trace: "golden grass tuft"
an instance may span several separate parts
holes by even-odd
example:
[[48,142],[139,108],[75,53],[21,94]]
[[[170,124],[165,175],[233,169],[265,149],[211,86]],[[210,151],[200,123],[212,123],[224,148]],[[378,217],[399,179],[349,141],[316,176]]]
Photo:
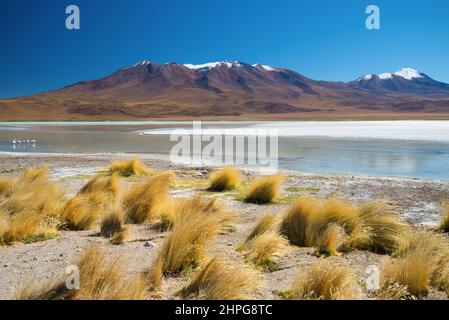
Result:
[[175,224],[179,221],[181,222],[189,218],[190,215],[195,215],[199,213],[207,215],[212,215],[219,220],[224,231],[233,231],[236,218],[235,214],[227,210],[217,198],[206,198],[199,195],[192,198],[179,198],[167,203],[165,207],[160,211],[162,211],[159,224],[162,229],[172,229]]
[[407,240],[394,254],[397,258],[388,260],[384,265],[382,275],[383,288],[396,283],[407,288],[408,295],[400,298],[420,297],[427,295],[431,285],[441,290],[447,290],[449,283],[449,243],[447,238],[442,234],[433,232],[429,230],[419,230],[409,234]]
[[281,233],[282,234],[289,239],[290,243],[299,246],[310,246],[309,242],[310,236],[308,236],[310,226],[320,207],[321,203],[320,199],[312,197],[301,197],[297,199],[283,215],[280,227]]
[[148,272],[146,272],[146,281],[148,285],[149,290],[152,291],[157,291],[161,289],[162,287],[162,283],[163,273],[162,269],[163,267],[163,263],[161,259],[157,259]]
[[18,179],[15,184],[15,188],[31,188],[31,184],[32,185],[38,182],[42,182],[47,180],[48,178],[48,169],[47,167],[37,168],[30,167],[19,177],[19,181]]
[[164,172],[143,182],[135,184],[128,191],[124,196],[123,201],[123,206],[126,216],[128,222],[138,224],[151,221],[160,218],[161,213],[167,206],[167,202],[170,201],[168,190],[169,191],[170,184],[173,179],[174,175],[172,172]]
[[140,274],[131,278],[124,277],[124,269],[123,260],[119,259],[114,259],[111,263],[107,263],[106,252],[95,246],[91,246],[86,250],[84,254],[75,265],[79,268],[80,281],[79,282],[80,288],[77,290],[70,290],[66,288],[65,281],[59,281],[36,288],[26,287],[19,294],[17,298],[24,300],[57,300],[61,299],[72,300],[140,300],[148,298],[148,293],[146,280]]
[[281,233],[288,238],[291,244],[309,247],[318,247],[318,251],[330,255],[338,254],[338,249],[347,251],[355,249],[367,250],[379,253],[392,253],[405,244],[409,228],[394,212],[390,206],[380,201],[371,202],[359,207],[355,206],[348,202],[334,198],[323,201],[317,198],[309,197],[299,197],[283,215],[281,225]]
[[404,245],[393,254],[399,258],[388,260],[384,265],[382,275],[383,288],[397,284],[406,287],[408,294],[400,298],[420,297],[427,295],[431,285],[440,290],[448,290],[449,284],[449,244],[444,235],[427,230],[419,230],[421,231],[409,232]]
[[118,175],[114,173],[110,176],[105,176],[99,175],[93,178],[81,188],[78,194],[82,195],[83,194],[87,194],[99,192],[104,192],[111,195],[113,199],[116,198],[119,192],[120,187],[120,183]]
[[115,173],[123,177],[138,176],[145,175],[149,174],[152,170],[143,164],[140,158],[136,157],[131,160],[115,161],[112,162],[109,168],[109,174],[114,174]]
[[13,183],[11,178],[0,178],[0,197],[8,197],[11,195],[13,187]]
[[178,293],[182,298],[187,299],[216,300],[244,300],[254,298],[254,291],[262,284],[256,272],[242,265],[238,265],[230,262],[224,262],[214,257],[196,274],[190,283]]
[[236,188],[240,182],[241,174],[239,170],[235,168],[231,167],[224,167],[212,175],[209,181],[208,191],[219,192],[230,190]]
[[329,254],[333,255],[338,254],[337,249],[340,245],[341,240],[345,237],[346,233],[352,232],[356,223],[358,211],[351,203],[335,198],[331,198],[325,201],[321,201],[315,198],[307,198],[305,199],[313,204],[315,200],[315,204],[308,219],[308,224],[305,230],[305,244],[308,246],[314,246],[318,247],[318,252],[324,254]]
[[444,234],[425,229],[421,230],[410,230],[405,234],[404,239],[401,246],[393,253],[394,256],[399,257],[404,257],[411,253],[421,250],[422,251],[427,251],[431,257],[438,261],[439,259],[449,252],[449,243],[447,239]]
[[21,211],[29,211],[36,212],[42,215],[56,217],[59,213],[64,197],[64,193],[60,188],[58,184],[49,180],[48,175],[48,168],[42,168],[38,169],[32,168],[28,168],[22,175],[11,181],[12,185],[12,190],[10,195],[2,205],[2,207],[12,215]]
[[318,243],[317,253],[321,255],[331,255],[329,256],[340,255],[338,249],[342,242],[344,235],[344,230],[341,226],[331,223],[327,227],[319,238]]
[[434,270],[433,262],[427,251],[422,250],[416,250],[405,257],[394,261],[389,261],[383,265],[382,277],[383,287],[387,287],[396,284],[404,286],[411,295],[418,297],[427,295],[429,290],[432,274]]
[[93,192],[85,195],[77,195],[71,198],[62,209],[61,216],[63,223],[62,227],[71,230],[77,231],[90,229],[100,217],[110,210],[112,205],[109,201],[109,196],[102,192]]
[[415,298],[409,293],[407,286],[403,285],[400,284],[396,282],[397,283],[388,283],[384,284],[384,286],[377,292],[376,297],[379,300],[400,300],[411,299]]
[[161,260],[163,263],[162,269],[164,274],[175,274],[190,270],[199,266],[205,256],[205,247],[220,231],[220,225],[214,221],[208,221],[214,219],[206,219],[202,216],[197,216],[184,223],[175,225],[172,231],[167,237],[164,242],[160,254]]
[[30,242],[48,239],[56,235],[56,228],[59,222],[58,219],[64,198],[64,193],[60,188],[58,184],[49,180],[47,168],[29,168],[23,174],[16,178],[3,178],[1,185],[1,194],[2,200],[0,204],[1,217],[0,240],[0,244],[12,244],[15,242]]
[[176,221],[173,225],[172,230],[165,239],[161,248],[158,259],[162,264],[162,272],[164,275],[169,274],[176,274],[190,270],[199,266],[204,259],[206,246],[219,233],[229,230],[230,223],[235,217],[233,214],[225,210],[214,200],[207,200],[200,197],[195,197],[192,199],[182,201],[178,208],[177,217]]
[[256,236],[249,241],[242,245],[239,249],[239,251],[242,251],[246,259],[250,261],[257,266],[265,267],[271,269],[275,267],[275,263],[274,259],[278,257],[282,254],[286,252],[288,248],[288,240],[282,236],[274,232],[266,232]]
[[446,295],[449,299],[449,253],[445,252],[440,258],[437,263],[434,272],[432,276],[432,282],[433,286],[437,288],[439,290],[443,290],[446,294]]
[[280,217],[278,214],[272,213],[265,213],[258,221],[256,225],[247,238],[246,241],[247,242],[260,235],[266,232],[279,232],[280,226]]
[[35,212],[22,211],[5,221],[7,226],[1,234],[0,237],[0,243],[10,244],[16,241],[29,242],[35,242],[32,240],[44,240],[56,236],[57,232],[56,228],[46,223],[43,217]]
[[124,243],[129,237],[130,232],[129,231],[128,227],[124,226],[119,232],[114,233],[112,237],[110,238],[110,242],[115,245],[119,245]]
[[281,184],[283,179],[282,175],[279,174],[271,176],[263,177],[255,179],[250,185],[246,194],[245,199],[246,202],[260,204],[267,204],[273,202],[279,196]]
[[115,208],[108,214],[102,219],[100,227],[100,235],[106,238],[111,238],[111,242],[114,244],[120,244],[125,241],[128,234],[128,230],[124,225],[124,215],[121,209]]
[[344,228],[346,233],[351,233],[357,223],[359,216],[359,209],[349,202],[333,197],[323,202],[320,208],[314,218],[316,226],[320,224],[327,227],[327,224],[332,223],[336,224]]
[[357,295],[355,292],[355,281],[350,271],[347,267],[338,265],[332,260],[324,259],[320,259],[320,260],[304,271],[305,270],[301,270],[294,281],[290,290],[285,295],[286,298],[291,299],[346,300],[356,299]]
[[444,206],[444,210],[439,223],[438,229],[444,232],[449,232],[449,204],[445,204]]
[[389,205],[381,201],[373,201],[362,206],[359,211],[359,220],[354,233],[349,235],[348,241],[346,245],[347,248],[353,248],[363,250],[368,250],[374,252],[391,254],[397,250],[405,244],[409,230],[408,225],[401,221],[398,216]]

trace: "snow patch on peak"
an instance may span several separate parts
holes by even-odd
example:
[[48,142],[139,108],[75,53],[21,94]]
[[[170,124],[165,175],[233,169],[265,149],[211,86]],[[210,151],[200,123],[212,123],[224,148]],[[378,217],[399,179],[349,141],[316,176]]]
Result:
[[403,68],[392,74],[401,77],[405,79],[410,80],[417,78],[423,78],[423,75],[418,71],[412,68]]
[[401,77],[407,80],[411,80],[417,78],[423,78],[424,76],[418,71],[414,69],[410,68],[403,68],[393,73],[388,73],[390,72],[378,74],[368,74],[361,77],[356,80],[360,81],[365,80],[370,80],[374,77],[378,77],[379,79],[384,80],[393,79],[393,76]]
[[136,63],[134,66],[148,65],[151,64],[151,61],[147,60],[143,60],[143,61]]
[[367,74],[363,76],[358,78],[357,81],[365,80],[369,80],[372,79],[373,75],[371,74]]
[[393,77],[394,76],[390,73],[382,73],[378,75],[379,79],[383,80],[392,79]]
[[202,64],[193,65],[195,64],[184,64],[183,66],[193,70],[212,69],[218,67],[222,65],[226,65],[229,68],[242,66],[242,64],[240,62],[236,61],[231,62],[229,61],[222,61],[218,62],[213,62]]
[[258,64],[253,64],[252,67],[256,67],[259,66],[264,69],[268,71],[276,71],[276,69],[268,65]]

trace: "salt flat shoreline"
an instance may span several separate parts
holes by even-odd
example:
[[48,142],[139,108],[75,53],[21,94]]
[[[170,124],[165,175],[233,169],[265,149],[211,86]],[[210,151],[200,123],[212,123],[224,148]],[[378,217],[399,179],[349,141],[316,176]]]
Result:
[[[426,179],[394,177],[382,177],[352,174],[327,174],[309,173],[280,170],[288,177],[283,185],[287,188],[319,189],[316,195],[322,197],[336,195],[358,203],[378,199],[386,200],[398,207],[398,211],[407,221],[411,223],[432,225],[438,221],[440,214],[439,204],[449,201],[449,181]],[[151,167],[160,170],[172,170],[179,172],[187,171],[189,176],[206,175],[216,167],[206,166],[172,164],[168,155],[124,153],[28,153],[0,152],[0,175],[18,174],[30,166],[37,167],[48,166],[52,176],[57,179],[80,175],[93,175],[98,168],[106,167],[114,160],[129,159],[136,156],[140,158]],[[243,169],[249,177],[258,175],[257,170],[253,169]]]
[[[96,160],[100,161],[104,159],[107,161],[126,159],[137,157],[147,161],[152,161],[156,164],[181,168],[194,168],[207,169],[211,170],[220,166],[211,165],[181,164],[175,164],[171,162],[169,155],[160,154],[138,153],[118,152],[104,153],[106,152],[92,153],[80,153],[66,152],[62,153],[52,152],[14,152],[0,151],[0,159],[3,160],[22,158],[38,159],[43,161],[47,160],[50,166],[52,160],[61,161],[66,161],[68,165],[71,158],[74,162],[78,159],[83,162],[85,161]],[[441,179],[432,179],[405,177],[372,176],[363,174],[339,173],[319,173],[303,172],[284,169],[278,169],[282,172],[291,175],[318,177],[347,177],[363,179],[371,179],[401,182],[419,182],[440,183],[449,185],[449,180]],[[243,171],[252,172],[258,172],[257,168],[242,168]]]
[[[9,247],[0,247],[0,299],[10,299],[27,284],[41,284],[64,275],[65,267],[74,261],[90,244],[95,243],[103,247],[111,257],[121,255],[127,262],[126,267],[129,274],[144,270],[150,266],[166,234],[151,228],[147,225],[130,225],[131,237],[125,244],[117,246],[111,245],[108,240],[97,236],[98,227],[87,231],[60,231],[58,237],[54,239],[30,244],[19,244]],[[325,198],[335,195],[358,204],[377,199],[384,199],[394,206],[401,217],[418,229],[423,225],[432,226],[438,221],[441,214],[441,203],[449,200],[449,181],[377,177],[342,174],[316,174],[285,172],[285,180],[283,184],[283,193],[292,199],[305,194]],[[0,176],[16,176],[23,172],[26,168],[48,166],[51,177],[59,181],[66,190],[68,195],[73,195],[95,174],[97,169],[107,167],[112,160],[132,158],[135,154],[56,154],[34,153],[11,153],[1,152],[0,157]],[[234,233],[220,235],[209,250],[215,254],[222,254],[241,261],[241,257],[234,248],[243,241],[261,215],[266,212],[282,213],[292,202],[281,202],[266,206],[245,203],[225,194],[217,194],[230,209],[238,213],[240,220]],[[262,299],[276,299],[275,290],[286,290],[298,267],[312,264],[316,259],[311,248],[296,248],[279,259],[279,270],[262,274],[267,285],[257,294]],[[155,155],[138,154],[145,164],[157,170],[171,170],[179,177],[187,180],[193,178],[206,180],[213,168],[200,166],[184,166],[171,164],[167,157]],[[380,265],[385,256],[367,252],[357,251],[334,258],[350,266],[359,278],[363,279],[367,265]],[[189,281],[186,277],[165,279],[161,299],[174,299],[173,292]],[[191,196],[199,192],[197,188],[184,188],[170,191],[174,197]],[[444,298],[438,291],[432,291],[428,298],[440,299]],[[245,172],[245,177],[250,179],[258,174],[255,172]],[[122,187],[126,188],[132,182],[122,179]],[[145,241],[153,241],[155,248],[145,246]],[[368,292],[362,292],[362,298],[369,298]]]

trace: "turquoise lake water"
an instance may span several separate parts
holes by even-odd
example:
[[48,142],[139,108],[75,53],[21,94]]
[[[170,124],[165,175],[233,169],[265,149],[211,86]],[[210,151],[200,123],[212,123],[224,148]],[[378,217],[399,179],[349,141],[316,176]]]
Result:
[[[279,151],[279,168],[301,172],[320,173],[343,173],[393,177],[404,177],[449,180],[449,121],[393,121],[371,122],[367,121],[327,122],[223,122],[202,122],[203,128],[207,130],[215,128],[235,128],[235,133],[250,128],[265,129],[276,129],[279,135],[278,141]],[[175,142],[170,142],[169,135],[174,128],[183,128],[191,132],[191,122],[98,122],[82,123],[78,122],[34,123],[0,123],[0,151],[17,152],[91,153],[106,152],[142,153],[168,155]],[[14,139],[26,142],[13,144]]]

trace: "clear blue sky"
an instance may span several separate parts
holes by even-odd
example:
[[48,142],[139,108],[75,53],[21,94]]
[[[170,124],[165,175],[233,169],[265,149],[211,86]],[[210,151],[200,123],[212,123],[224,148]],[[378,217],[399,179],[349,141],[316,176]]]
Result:
[[[413,67],[438,80],[449,83],[449,0],[374,0],[370,1],[358,0],[225,0],[72,0],[68,1],[44,0],[0,0],[0,97],[10,97],[30,94],[53,89],[82,80],[93,79],[107,75],[119,68],[146,59],[161,63],[175,61],[179,63],[201,63],[220,60],[238,60],[250,63],[260,63],[289,68],[317,80],[351,80],[363,74],[394,71],[402,67]],[[81,12],[81,31],[65,30],[65,7],[70,4],[79,5]],[[370,4],[377,4],[381,10],[381,31],[365,29],[365,7]]]

